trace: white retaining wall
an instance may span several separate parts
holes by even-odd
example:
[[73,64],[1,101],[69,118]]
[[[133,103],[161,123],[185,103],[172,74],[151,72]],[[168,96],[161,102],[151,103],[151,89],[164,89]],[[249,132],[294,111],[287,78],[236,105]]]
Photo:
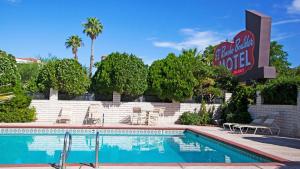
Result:
[[[105,116],[105,123],[129,123],[130,116],[133,107],[140,107],[146,110],[151,110],[156,107],[165,107],[164,118],[160,118],[160,123],[167,124],[174,124],[178,119],[181,114],[186,111],[194,111],[194,109],[200,110],[201,104],[191,103],[163,103],[141,102],[116,102],[94,101],[83,101],[49,100],[32,100],[31,105],[36,108],[37,112],[37,122],[41,122],[49,124],[53,124],[56,120],[62,107],[70,108],[72,112],[72,124],[83,124],[89,105],[94,104],[98,104],[102,107],[100,112],[103,112]],[[221,105],[217,104],[206,105],[207,109],[214,106],[215,110]]]
[[248,110],[253,118],[263,115],[267,115],[274,112],[279,112],[279,115],[276,120],[276,124],[278,124],[281,130],[281,134],[279,135],[295,137],[300,137],[300,91],[298,94],[298,98],[297,105],[266,105],[262,104],[262,100],[261,96],[259,92],[257,92],[257,101],[256,105],[251,105]]

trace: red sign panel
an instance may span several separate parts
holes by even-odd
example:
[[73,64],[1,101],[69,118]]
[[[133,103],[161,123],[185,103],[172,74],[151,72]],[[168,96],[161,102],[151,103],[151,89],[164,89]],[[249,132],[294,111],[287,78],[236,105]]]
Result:
[[215,50],[214,59],[214,65],[222,65],[226,67],[235,75],[240,75],[245,73],[249,70],[251,70],[254,64],[254,54],[255,38],[252,32],[246,30],[239,33],[234,37],[233,42],[224,42],[218,45]]

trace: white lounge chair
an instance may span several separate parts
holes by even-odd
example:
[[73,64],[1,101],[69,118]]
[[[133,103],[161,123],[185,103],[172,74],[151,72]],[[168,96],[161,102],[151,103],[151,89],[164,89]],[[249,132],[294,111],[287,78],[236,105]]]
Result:
[[[227,125],[228,127],[231,131],[234,131],[235,129],[235,125],[236,127],[236,128],[241,125],[246,125],[248,124],[234,123],[225,123],[224,122],[223,127],[225,130]],[[266,116],[260,116],[256,118],[249,124],[252,125],[259,125],[263,123],[266,118]]]
[[71,123],[72,112],[70,108],[62,107],[59,114],[57,119],[56,122],[57,123]]
[[265,130],[269,131],[272,136],[273,134],[272,129],[278,130],[277,131],[277,135],[281,134],[280,133],[280,129],[279,126],[275,123],[275,119],[273,118],[267,118],[261,125],[257,124],[242,125],[234,126],[235,130],[237,127],[243,135],[244,134],[243,132],[243,128],[247,128],[246,129],[245,133],[247,133],[249,129],[254,129],[254,134],[256,134],[258,130],[262,130],[265,131]]

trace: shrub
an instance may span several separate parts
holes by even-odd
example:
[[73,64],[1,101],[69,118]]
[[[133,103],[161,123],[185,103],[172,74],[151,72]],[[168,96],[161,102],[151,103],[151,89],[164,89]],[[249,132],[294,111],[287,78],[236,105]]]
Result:
[[185,112],[180,116],[178,121],[179,121],[180,124],[189,125],[203,125],[212,124],[212,119],[213,111],[215,110],[211,109],[208,112],[206,108],[206,103],[203,101],[202,101],[200,110],[197,113],[196,109],[194,112]]
[[106,59],[97,64],[97,70],[92,79],[92,89],[96,94],[103,93],[107,94],[115,91],[122,94],[133,96],[141,95],[146,91],[147,87],[147,77],[148,71],[142,60],[134,55],[125,53],[121,53],[115,52],[117,53],[112,53],[106,57]]
[[297,89],[299,85],[300,87],[300,77],[284,77],[284,76],[270,81],[266,84],[264,86],[260,86],[259,89],[260,89],[264,104],[272,104],[291,105],[296,105],[297,103],[297,93],[298,95]]
[[198,113],[192,112],[184,112],[179,118],[179,122],[180,124],[189,125],[198,125],[200,122],[200,117]]
[[80,95],[86,92],[89,86],[89,80],[87,75],[87,71],[79,64],[79,62],[73,59],[65,59],[61,60],[52,60],[48,62],[42,67],[36,80],[37,85],[40,91],[47,92],[48,92],[50,88],[52,88],[58,90],[59,92],[68,94],[73,96]]
[[160,99],[165,99],[177,101],[182,101],[189,98],[193,95],[193,89],[196,84],[196,80],[193,74],[193,62],[194,58],[188,55],[180,55],[178,58],[175,54],[171,53],[164,59],[155,61],[149,68],[149,83],[150,89],[154,94],[158,95]]
[[229,102],[221,106],[222,119],[226,122],[246,123],[248,123],[252,120],[249,112],[248,111],[248,105],[252,103],[255,97],[255,91],[254,87],[241,85],[239,86],[238,86],[234,92],[233,91],[232,97]]
[[25,122],[31,122],[35,120],[36,118],[35,109],[33,108],[24,108],[22,109],[13,109],[9,111],[4,111],[0,110],[0,122],[10,123]]
[[20,81],[20,77],[19,73],[17,69],[15,58],[15,57],[11,55],[6,53],[6,52],[0,50],[0,86],[6,85],[10,84],[14,86],[15,85]]
[[20,87],[16,87],[9,89],[14,92],[14,96],[12,99],[1,104],[0,105],[0,122],[31,122],[35,120],[35,109],[33,108],[29,108],[29,106],[31,102],[31,98],[25,94],[21,87],[19,86]]

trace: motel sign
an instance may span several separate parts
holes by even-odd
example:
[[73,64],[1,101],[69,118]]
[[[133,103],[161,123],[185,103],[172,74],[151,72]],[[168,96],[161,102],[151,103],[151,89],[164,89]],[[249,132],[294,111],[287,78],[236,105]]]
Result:
[[222,42],[221,44],[217,45],[214,53],[214,57],[213,64],[217,66],[221,65],[225,67],[232,72],[232,74],[238,77],[239,81],[244,82],[249,82],[253,80],[262,81],[267,79],[276,78],[276,71],[274,67],[269,66],[270,45],[271,23],[271,19],[270,17],[255,11],[246,10],[246,29],[242,31],[235,36],[231,42]]

